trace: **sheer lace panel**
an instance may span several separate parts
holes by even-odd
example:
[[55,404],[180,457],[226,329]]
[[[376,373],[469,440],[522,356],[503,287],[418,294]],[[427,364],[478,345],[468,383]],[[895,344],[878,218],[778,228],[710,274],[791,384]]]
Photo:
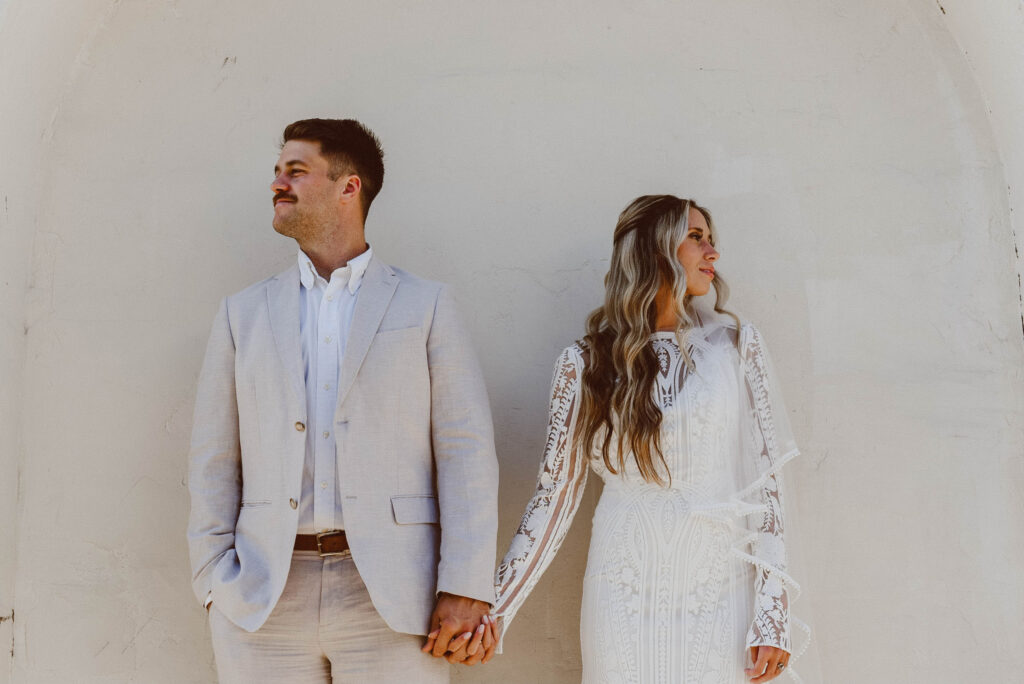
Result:
[[557,361],[551,391],[547,437],[536,490],[526,509],[509,549],[496,574],[497,604],[493,614],[504,617],[505,629],[525,599],[553,559],[566,535],[581,500],[585,485],[589,463],[573,445],[573,441],[583,367],[582,353],[578,346],[574,345],[565,350]]
[[792,652],[789,623],[789,600],[785,583],[777,571],[786,573],[786,557],[783,534],[784,528],[781,486],[775,471],[789,454],[779,454],[780,447],[769,380],[769,360],[759,332],[750,325],[743,349],[744,384],[754,413],[751,434],[754,455],[759,460],[758,469],[769,474],[758,496],[765,509],[756,528],[754,555],[758,560],[755,576],[755,604],[754,619],[747,637],[747,646],[770,645]]

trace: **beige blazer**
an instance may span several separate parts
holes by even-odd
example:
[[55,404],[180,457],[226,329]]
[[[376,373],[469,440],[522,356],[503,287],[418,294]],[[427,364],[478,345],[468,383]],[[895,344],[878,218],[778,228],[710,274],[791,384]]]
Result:
[[[367,267],[357,300],[339,380],[335,430],[337,440],[338,484],[352,556],[379,614],[395,631],[425,635],[437,592],[444,591],[492,602],[497,517],[497,467],[488,399],[476,358],[447,288],[385,265],[374,257]],[[188,536],[195,595],[204,602],[209,592],[221,612],[242,628],[255,632],[271,613],[286,583],[297,525],[305,442],[306,407],[300,337],[300,283],[297,265],[224,300],[214,321],[198,386],[189,463],[190,514]]]

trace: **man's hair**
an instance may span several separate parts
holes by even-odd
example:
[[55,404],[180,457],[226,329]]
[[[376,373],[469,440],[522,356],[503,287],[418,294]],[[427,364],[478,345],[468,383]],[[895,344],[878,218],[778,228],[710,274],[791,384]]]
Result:
[[291,140],[303,140],[319,142],[321,153],[329,162],[329,178],[336,180],[346,173],[358,175],[362,183],[361,192],[363,216],[367,216],[370,205],[382,187],[384,175],[383,152],[379,141],[372,131],[358,121],[351,119],[324,119],[315,118],[296,121],[284,129],[282,145]]

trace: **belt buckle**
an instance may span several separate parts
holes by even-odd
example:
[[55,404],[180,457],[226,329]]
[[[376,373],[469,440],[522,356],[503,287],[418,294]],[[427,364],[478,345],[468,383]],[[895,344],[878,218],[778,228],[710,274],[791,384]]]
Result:
[[334,531],[329,531],[316,534],[316,537],[318,554],[322,557],[340,556],[350,554],[350,550],[348,549],[342,551],[330,552],[324,552],[322,548],[322,539],[325,537],[330,537],[344,534],[344,532],[336,530]]

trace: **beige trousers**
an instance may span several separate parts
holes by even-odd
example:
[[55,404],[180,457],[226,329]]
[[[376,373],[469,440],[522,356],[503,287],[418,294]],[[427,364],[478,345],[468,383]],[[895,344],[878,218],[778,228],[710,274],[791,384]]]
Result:
[[347,555],[322,558],[315,552],[294,552],[286,585],[278,602],[265,624],[253,634],[241,629],[216,609],[216,596],[210,610],[210,626],[220,684],[410,684],[448,684],[450,666],[444,659],[434,658],[419,651],[425,638],[392,631],[378,614],[351,557]]

